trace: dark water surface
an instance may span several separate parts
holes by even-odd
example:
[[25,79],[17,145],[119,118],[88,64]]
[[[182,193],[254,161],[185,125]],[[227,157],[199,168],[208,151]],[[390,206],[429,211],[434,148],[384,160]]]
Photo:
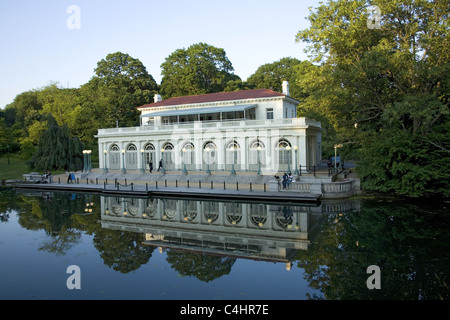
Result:
[[[140,299],[163,300],[297,300],[320,299],[366,300],[370,299],[431,300],[449,299],[450,270],[449,213],[450,203],[419,204],[383,199],[326,201],[318,205],[284,203],[220,202],[195,199],[105,197],[100,195],[63,193],[3,191],[0,195],[0,300],[27,299]],[[369,289],[377,284],[379,289]]]

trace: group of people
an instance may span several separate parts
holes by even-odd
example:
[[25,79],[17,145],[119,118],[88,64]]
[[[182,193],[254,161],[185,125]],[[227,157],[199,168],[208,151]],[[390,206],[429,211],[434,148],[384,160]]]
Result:
[[282,179],[282,181],[279,176],[275,175],[275,179],[278,183],[278,190],[280,190],[282,184],[283,189],[289,188],[290,184],[295,181],[291,172],[287,173],[284,173]]
[[[150,173],[152,173],[153,169],[153,162],[151,161],[148,162],[149,168]],[[162,160],[159,161],[159,166],[157,170],[159,172],[163,167]]]

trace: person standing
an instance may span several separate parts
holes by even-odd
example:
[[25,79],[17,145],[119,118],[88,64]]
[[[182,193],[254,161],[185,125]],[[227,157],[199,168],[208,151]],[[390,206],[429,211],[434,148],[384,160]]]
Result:
[[153,165],[152,161],[149,161],[148,165],[149,163],[149,170],[151,174],[153,170]]
[[281,189],[281,184],[280,177],[276,175],[274,177],[277,182],[277,188],[279,192]]

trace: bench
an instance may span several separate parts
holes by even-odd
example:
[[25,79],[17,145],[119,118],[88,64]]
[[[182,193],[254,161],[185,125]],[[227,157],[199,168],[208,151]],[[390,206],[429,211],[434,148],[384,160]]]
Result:
[[26,181],[38,183],[51,183],[52,181],[52,176],[47,177],[49,178],[43,178],[45,177],[37,172],[32,172],[28,174],[23,174],[23,179]]

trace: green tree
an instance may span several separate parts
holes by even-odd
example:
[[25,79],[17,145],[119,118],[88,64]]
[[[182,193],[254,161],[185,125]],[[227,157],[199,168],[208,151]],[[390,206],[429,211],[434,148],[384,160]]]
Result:
[[42,104],[39,100],[38,96],[40,90],[31,90],[18,94],[15,98],[12,103],[8,104],[5,109],[5,112],[9,110],[14,110],[14,123],[18,123],[19,127],[25,128],[29,126],[33,121],[39,119],[39,111],[42,110]]
[[[427,1],[421,0],[393,1],[331,0],[312,11],[309,17],[311,27],[298,33],[297,40],[309,42],[309,51],[314,61],[320,64],[319,76],[313,76],[315,71],[308,76],[311,91],[306,103],[310,107],[317,104],[322,115],[327,118],[337,134],[337,141],[344,142],[346,154],[356,156],[359,161],[358,171],[364,188],[413,197],[438,194],[448,196],[450,192],[450,171],[447,166],[442,166],[442,159],[449,159],[450,152],[449,99],[449,61],[448,4],[444,1]],[[368,26],[372,18],[369,14],[369,5],[376,5],[381,15],[376,28]]]
[[152,76],[147,72],[146,68],[141,61],[121,52],[116,52],[99,61],[95,70],[95,75],[82,89],[84,108],[88,115],[101,115],[103,127],[114,127],[117,123],[121,126],[134,126],[139,124],[139,115],[135,107],[137,107],[151,102],[155,93],[158,91],[158,86]]
[[271,89],[277,92],[282,92],[282,82],[287,80],[290,84],[290,96],[299,100],[304,98],[304,93],[298,82],[300,74],[298,70],[301,66],[299,65],[307,65],[302,67],[304,68],[312,64],[307,61],[301,61],[295,58],[290,57],[286,57],[272,63],[268,63],[261,66],[247,80],[247,84],[251,87],[261,89]]
[[4,118],[7,126],[10,127],[15,124],[16,118],[16,110],[13,108],[5,108],[4,110],[0,110],[0,118]]
[[72,129],[76,128],[79,116],[82,112],[80,104],[80,100],[79,89],[67,89],[59,87],[57,84],[52,84],[43,88],[38,94],[38,99],[42,106],[41,114],[52,114],[59,126],[66,124]]
[[39,90],[31,90],[18,94],[13,101],[13,102],[7,105],[4,111],[4,115],[6,123],[9,129],[9,135],[13,141],[15,148],[12,150],[17,151],[20,147],[20,151],[23,158],[29,158],[33,152],[34,146],[27,138],[29,134],[28,127],[35,122],[40,120],[41,116],[40,112],[42,109],[42,104],[39,100],[38,96],[39,94]]
[[161,66],[163,79],[161,85],[162,94],[164,98],[220,92],[224,91],[228,83],[228,90],[231,91],[233,87],[232,81],[237,81],[241,79],[232,73],[234,69],[226,54],[224,49],[214,47],[205,43],[199,43],[193,45],[186,49],[178,49],[169,56]]
[[94,136],[96,135],[99,128],[106,128],[115,127],[119,121],[118,115],[113,115],[112,108],[115,108],[114,103],[114,99],[112,90],[108,89],[107,85],[98,78],[94,77],[87,83],[81,86],[80,91],[82,111],[83,111],[78,117],[78,123],[75,132],[80,139],[91,147],[97,142]]
[[79,138],[71,136],[68,126],[65,124],[61,127],[57,125],[56,120],[50,115],[48,115],[48,121],[49,125],[48,130],[41,135],[36,152],[33,156],[32,161],[32,167],[42,170],[55,170],[60,169],[69,170],[78,169],[82,167],[83,160],[82,155],[83,145]]
[[10,136],[9,131],[4,118],[0,118],[0,148],[1,152],[4,152],[6,145],[8,141],[8,137]]

